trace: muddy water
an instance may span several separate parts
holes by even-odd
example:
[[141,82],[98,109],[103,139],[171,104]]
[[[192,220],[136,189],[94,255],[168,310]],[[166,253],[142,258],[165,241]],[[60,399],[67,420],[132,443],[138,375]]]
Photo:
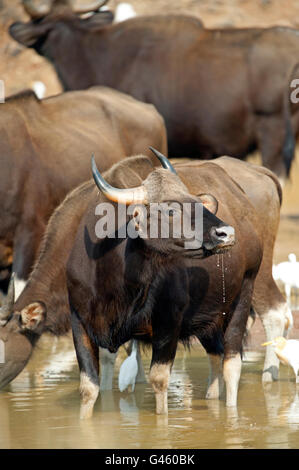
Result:
[[[63,339],[53,345],[53,338],[44,337],[29,366],[17,379],[0,394],[0,448],[136,448],[230,448],[299,448],[299,386],[295,384],[292,374],[286,367],[282,367],[280,381],[263,388],[261,380],[262,356],[250,354],[256,362],[244,362],[240,386],[238,411],[227,409],[223,400],[204,400],[208,374],[208,365],[206,355],[200,345],[193,346],[191,353],[180,349],[175,360],[169,391],[169,417],[156,416],[154,412],[154,396],[149,384],[137,384],[134,393],[120,393],[117,388],[117,373],[120,360],[116,366],[113,392],[103,392],[97,402],[93,419],[84,423],[79,420],[78,368],[73,353],[71,340]],[[148,372],[150,356],[143,356],[145,368]]]

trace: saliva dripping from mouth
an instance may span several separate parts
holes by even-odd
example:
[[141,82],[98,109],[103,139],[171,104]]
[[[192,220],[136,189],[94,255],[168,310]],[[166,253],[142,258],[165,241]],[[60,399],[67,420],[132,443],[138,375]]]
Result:
[[220,268],[221,268],[221,276],[222,296],[222,304],[223,308],[222,315],[226,315],[226,312],[224,311],[226,302],[226,296],[225,277],[225,272],[224,259],[224,255],[222,252],[221,254],[217,254],[217,267]]

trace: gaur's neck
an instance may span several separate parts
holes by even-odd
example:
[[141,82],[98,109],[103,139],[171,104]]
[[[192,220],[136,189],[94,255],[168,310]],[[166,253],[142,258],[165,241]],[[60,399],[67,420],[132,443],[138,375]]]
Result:
[[61,40],[64,46],[60,49],[55,47],[53,52],[44,50],[39,53],[48,59],[54,67],[62,84],[63,88],[67,91],[71,90],[86,89],[92,86],[99,85],[106,85],[109,81],[110,69],[107,60],[110,62],[109,55],[109,50],[104,50],[107,46],[106,41],[102,39],[101,34],[91,34],[87,31],[77,31],[76,29],[75,34],[79,36],[74,44],[73,39],[74,33],[64,36]]
[[[61,40],[62,48],[56,48],[52,51],[43,50],[39,53],[48,59],[54,66],[64,89],[69,90],[85,89],[94,86],[109,86],[125,92],[127,86],[121,84],[120,76],[124,76],[126,71],[134,61],[140,47],[140,38],[137,40],[131,40],[127,48],[122,43],[123,37],[127,37],[127,32],[121,24],[112,26],[109,30],[98,31],[93,33],[77,29],[68,35],[65,34]],[[114,54],[117,49],[119,54]]]

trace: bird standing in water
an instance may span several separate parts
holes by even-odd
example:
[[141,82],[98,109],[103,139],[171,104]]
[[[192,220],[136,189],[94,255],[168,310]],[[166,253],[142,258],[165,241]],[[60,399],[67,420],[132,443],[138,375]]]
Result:
[[262,344],[262,346],[272,345],[275,346],[275,352],[280,361],[284,364],[292,367],[296,377],[296,383],[299,383],[299,378],[297,375],[299,367],[299,340],[287,340],[283,337],[278,337],[273,340]]
[[137,341],[133,339],[132,346],[132,351],[130,355],[122,364],[119,371],[119,375],[118,380],[119,390],[122,392],[131,385],[132,392],[134,391],[136,379],[138,372],[137,349]]

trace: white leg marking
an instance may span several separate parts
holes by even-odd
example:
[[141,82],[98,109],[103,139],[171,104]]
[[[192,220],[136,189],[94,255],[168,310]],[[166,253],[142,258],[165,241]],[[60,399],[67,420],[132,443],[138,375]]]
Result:
[[171,366],[170,362],[166,364],[154,364],[151,368],[149,378],[151,384],[153,388],[155,393],[156,403],[156,414],[167,414],[168,412],[167,392],[170,375]]
[[15,289],[15,301],[16,301],[22,292],[25,287],[27,283],[27,281],[20,279],[16,276],[15,279],[14,283]]
[[208,356],[209,360],[210,370],[208,386],[206,397],[208,399],[219,399],[223,389],[224,384],[222,372],[222,363],[223,359],[222,356],[210,354]]
[[110,353],[107,349],[99,348],[100,352],[100,375],[101,373],[100,389],[101,391],[108,390],[112,390],[113,377],[114,373],[114,366],[117,354],[118,353]]
[[99,386],[93,383],[90,379],[85,372],[81,372],[80,377],[80,392],[81,396],[80,417],[82,419],[86,419],[91,417],[93,413],[93,408],[98,396],[99,390]]
[[227,359],[224,359],[223,368],[223,374],[226,385],[226,406],[237,406],[237,398],[239,381],[241,373],[241,367],[242,363],[240,354],[238,352],[236,355]]

